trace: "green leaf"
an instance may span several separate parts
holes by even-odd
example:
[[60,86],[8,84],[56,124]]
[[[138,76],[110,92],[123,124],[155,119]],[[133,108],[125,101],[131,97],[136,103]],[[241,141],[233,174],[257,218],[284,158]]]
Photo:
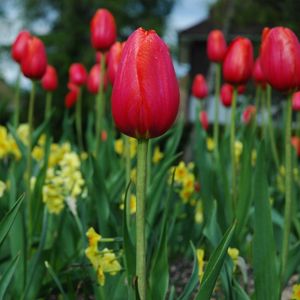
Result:
[[226,258],[227,250],[230,244],[231,240],[233,236],[236,225],[234,222],[227,230],[218,246],[212,254],[211,258],[210,258],[206,267],[200,287],[199,293],[197,295],[195,299],[198,300],[209,300],[213,291],[216,281],[219,275],[225,259]]
[[259,300],[274,300],[279,298],[279,278],[276,266],[275,246],[271,214],[271,209],[269,201],[267,177],[265,165],[266,157],[265,158],[264,143],[260,147],[254,175],[253,198],[255,208],[254,221],[253,259],[256,299]]
[[250,300],[250,298],[246,293],[244,290],[240,285],[237,280],[234,279],[233,282],[233,289],[235,293],[235,299],[238,300]]
[[1,245],[8,233],[11,227],[12,226],[18,212],[23,200],[24,196],[21,196],[15,203],[12,208],[8,211],[1,221],[0,224],[0,245]]
[[18,263],[19,257],[19,253],[10,263],[8,267],[0,279],[0,299],[4,299],[4,296],[9,285],[16,269]]

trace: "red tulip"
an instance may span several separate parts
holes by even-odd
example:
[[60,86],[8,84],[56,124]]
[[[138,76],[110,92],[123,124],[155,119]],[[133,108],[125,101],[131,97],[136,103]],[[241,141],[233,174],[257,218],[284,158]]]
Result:
[[30,38],[31,36],[29,32],[27,31],[21,31],[16,38],[12,46],[11,53],[12,58],[17,62],[20,63],[26,49],[27,42]]
[[79,86],[84,85],[87,79],[87,73],[85,68],[82,64],[78,63],[74,63],[70,66],[69,71],[69,76],[70,82],[74,83],[74,84]]
[[103,79],[103,74],[99,74],[101,73],[100,66],[99,64],[95,64],[91,69],[87,80],[87,87],[90,93],[97,94],[99,89],[99,86],[100,82],[104,80],[103,85],[104,83],[104,89],[106,89],[107,83],[107,78],[106,73]]
[[197,74],[194,78],[193,84],[192,87],[192,92],[193,96],[199,99],[203,99],[207,97],[208,93],[208,87],[205,79],[203,75],[201,74]]
[[44,90],[48,91],[52,91],[56,90],[58,85],[57,74],[56,70],[53,66],[49,65],[48,65],[46,69],[46,72],[42,78],[41,83]]
[[296,136],[292,136],[294,137],[291,137],[291,143],[294,148],[296,152],[298,157],[300,157],[300,138]]
[[233,96],[233,86],[225,83],[225,84],[222,85],[220,93],[220,97],[223,105],[226,107],[231,107],[232,100]]
[[260,59],[259,57],[258,57],[255,62],[253,69],[252,76],[256,85],[261,86],[263,88],[265,88],[267,83],[265,76],[262,70]]
[[108,54],[108,77],[112,85],[114,82],[116,73],[120,62],[122,51],[124,44],[125,43],[115,42],[111,48]]
[[300,47],[298,39],[294,33],[290,29],[282,27],[276,27],[272,29],[264,31],[260,53],[262,70],[268,83],[275,89],[282,91],[288,91],[297,88],[300,84]]
[[125,134],[137,138],[151,138],[159,136],[166,132],[172,125],[176,118],[179,106],[179,88],[171,58],[168,48],[154,30],[145,31],[141,27],[130,35],[123,49],[120,64],[116,76],[112,92],[112,112],[115,123],[118,129]]
[[232,41],[228,48],[224,59],[223,66],[223,75],[226,82],[236,85],[245,84],[251,76],[252,72],[253,64],[253,47],[251,42],[248,38],[238,37]]
[[246,90],[246,85],[239,85],[237,88],[237,93],[240,95],[244,94]]
[[292,109],[295,111],[300,111],[300,91],[296,92],[295,92],[292,97]]
[[47,60],[46,51],[44,45],[42,41],[36,37],[32,37],[27,40],[27,43],[25,49],[24,54],[21,61],[21,69],[24,75],[25,76],[31,79],[41,79],[45,73],[46,72],[47,64]]
[[65,99],[65,105],[67,109],[69,109],[75,104],[77,100],[78,94],[75,90],[70,90],[66,96]]
[[227,46],[223,33],[219,30],[213,30],[209,33],[207,41],[207,53],[209,60],[218,63],[222,63],[226,54]]
[[245,109],[242,114],[242,122],[247,125],[248,124],[251,122],[256,113],[256,109],[254,105],[248,105]]
[[203,129],[206,131],[208,130],[209,125],[208,116],[206,111],[201,111],[199,114],[199,119]]
[[115,20],[112,14],[106,9],[98,9],[93,17],[90,25],[91,37],[92,46],[97,50],[104,51],[109,49],[116,39],[116,27]]

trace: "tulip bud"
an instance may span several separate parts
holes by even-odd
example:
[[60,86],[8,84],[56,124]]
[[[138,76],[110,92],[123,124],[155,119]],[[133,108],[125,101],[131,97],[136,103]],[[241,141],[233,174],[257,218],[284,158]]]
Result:
[[11,53],[12,58],[17,62],[20,63],[26,49],[27,42],[30,38],[31,36],[29,32],[27,31],[21,31],[16,38],[12,46]]
[[201,74],[197,74],[194,79],[192,86],[192,92],[193,96],[199,99],[203,99],[207,97],[208,93],[208,87],[205,79],[203,75]]
[[268,83],[275,89],[282,91],[288,91],[297,88],[300,84],[300,47],[298,39],[294,33],[290,29],[282,27],[276,27],[264,33],[260,54],[262,70]]
[[91,42],[93,47],[97,50],[104,51],[109,49],[116,39],[116,27],[115,20],[112,14],[106,9],[98,9],[92,19],[90,27],[91,35]]
[[104,85],[104,89],[106,89],[107,85],[107,78],[106,73],[103,79],[103,74],[100,74],[101,72],[100,68],[101,69],[99,64],[95,64],[91,69],[87,80],[87,87],[90,93],[95,94],[97,94],[99,89],[100,82],[103,81]]
[[57,74],[56,70],[53,66],[49,65],[48,65],[46,69],[46,72],[42,78],[41,82],[43,89],[50,92],[56,90],[58,85]]
[[260,58],[258,57],[255,62],[252,74],[252,78],[254,79],[255,84],[262,87],[263,88],[265,88],[267,83],[265,76],[262,70],[261,65]]
[[245,84],[251,76],[252,72],[253,64],[253,47],[251,42],[248,38],[238,37],[232,41],[228,48],[224,59],[223,66],[223,75],[226,82],[236,85]]
[[209,33],[207,41],[207,54],[210,61],[218,63],[222,63],[226,54],[227,46],[223,33],[219,30],[213,30]]
[[292,97],[292,109],[295,111],[300,111],[300,91],[296,92],[295,92]]
[[38,79],[38,80],[42,78],[46,71],[47,65],[47,60],[46,51],[44,45],[42,41],[36,37],[32,37],[27,40],[27,41],[25,49],[24,54],[21,61],[21,69],[24,75],[25,76],[31,79]]
[[74,63],[70,66],[69,71],[69,78],[72,83],[79,86],[84,85],[87,79],[87,73],[85,68],[82,64],[78,63]]
[[209,126],[208,116],[206,111],[201,111],[199,114],[199,120],[201,124],[203,129],[206,131],[208,130]]
[[116,73],[120,62],[122,51],[124,44],[125,43],[115,42],[111,48],[108,54],[108,77],[112,85],[114,82]]
[[70,90],[66,96],[65,99],[65,105],[67,109],[69,109],[75,104],[77,100],[78,94],[75,90]]
[[247,125],[248,124],[251,122],[256,113],[256,109],[255,106],[251,105],[248,105],[245,109],[242,114],[242,122]]
[[145,31],[141,27],[130,35],[123,49],[120,64],[116,76],[112,92],[112,112],[115,123],[118,129],[123,133],[130,136],[138,138],[151,138],[159,136],[166,132],[173,124],[177,116],[179,105],[179,88],[171,58],[168,48],[154,30]]
[[223,105],[226,107],[231,107],[232,100],[233,96],[233,86],[229,84],[223,84],[221,88],[220,95],[221,100]]
[[292,136],[294,137],[291,137],[291,143],[294,148],[296,152],[298,157],[300,157],[300,138],[296,136]]

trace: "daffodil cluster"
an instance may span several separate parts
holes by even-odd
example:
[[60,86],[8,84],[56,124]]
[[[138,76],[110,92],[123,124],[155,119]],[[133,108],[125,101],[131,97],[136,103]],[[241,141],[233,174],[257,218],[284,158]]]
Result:
[[21,158],[21,153],[17,144],[14,138],[8,132],[6,127],[2,126],[0,126],[0,159],[4,159],[10,157],[12,157],[18,160],[19,159]]
[[88,258],[96,272],[99,284],[102,286],[105,284],[105,272],[111,275],[115,275],[121,270],[121,266],[115,254],[111,249],[105,248],[102,250],[98,250],[98,244],[102,238],[92,227],[87,231],[86,235],[88,239],[89,244],[85,251],[86,257]]
[[[49,167],[47,171],[45,183],[43,187],[43,201],[46,205],[50,213],[59,214],[65,206],[65,202],[66,200],[72,212],[76,211],[76,206],[75,206],[77,197],[82,193],[84,182],[80,169],[80,160],[78,155],[74,152],[65,152],[64,145],[61,147],[62,152],[58,151],[57,156],[53,153],[54,156],[50,162],[49,160]],[[60,156],[63,151],[64,152],[61,158]]]

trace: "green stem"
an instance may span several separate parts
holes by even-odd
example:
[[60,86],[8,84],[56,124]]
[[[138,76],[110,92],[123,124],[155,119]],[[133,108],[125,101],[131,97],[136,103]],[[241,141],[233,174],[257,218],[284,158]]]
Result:
[[215,87],[215,93],[214,112],[215,112],[214,117],[214,125],[213,129],[214,143],[216,151],[218,150],[219,129],[219,109],[220,95],[221,75],[221,64],[217,63],[219,64],[216,64],[216,68]]
[[15,128],[17,128],[19,123],[20,105],[20,86],[21,76],[21,72],[19,69],[19,71],[16,83],[15,92],[15,107],[13,119],[13,123]]
[[296,123],[297,121],[296,126],[296,136],[300,137],[300,112],[297,112],[297,119]]
[[289,239],[291,226],[292,212],[292,165],[291,142],[291,134],[292,112],[292,105],[291,94],[288,99],[287,108],[286,124],[285,143],[285,200],[284,223],[284,227],[282,248],[281,259],[281,282],[283,283],[287,263],[289,247]]
[[78,94],[78,98],[76,102],[76,128],[77,134],[78,146],[81,152],[83,149],[83,144],[82,127],[82,95],[81,88],[80,86]]
[[104,81],[101,79],[103,78],[102,74],[105,74],[105,57],[104,53],[100,52],[101,53],[100,62],[100,72],[99,77],[100,79],[98,92],[96,100],[97,101],[96,118],[96,146],[95,153],[96,157],[97,157],[101,140],[101,130],[103,129],[104,125],[104,108],[105,110],[104,104],[105,106],[104,99]]
[[[125,135],[123,135],[123,137],[125,149],[124,156],[125,154],[125,185],[127,189],[127,187],[131,179],[131,163],[130,146],[129,137]],[[128,187],[127,193],[125,201],[126,201],[126,215],[127,223],[129,226],[130,222],[130,203],[131,191],[131,187]]]
[[152,142],[150,139],[148,145],[147,163],[147,187],[150,188],[151,180],[151,176],[152,176],[151,172],[152,168]]
[[266,101],[266,90],[262,90],[261,99],[261,120],[262,134],[262,138],[266,138],[267,134],[266,129],[267,126],[266,125],[265,115]]
[[271,105],[271,86],[269,85],[267,85],[267,103],[268,121],[268,125],[269,135],[271,146],[272,151],[274,160],[276,165],[277,170],[279,170],[280,167],[278,153],[276,147],[274,132],[273,124],[272,120]]
[[45,120],[50,116],[52,105],[52,94],[51,92],[47,92],[46,97],[45,115]]
[[235,211],[236,203],[236,173],[235,154],[235,118],[236,112],[237,92],[237,87],[234,87],[231,108],[231,116],[230,135],[230,150],[231,154],[232,174],[232,203],[233,211]]
[[256,88],[255,101],[255,105],[256,111],[255,118],[254,127],[255,125],[254,132],[256,132],[257,124],[257,118],[259,110],[259,102],[261,101],[259,101],[261,97],[262,91],[261,87],[258,84]]
[[148,139],[138,139],[137,160],[137,183],[136,187],[137,197],[136,225],[136,273],[138,281],[138,289],[139,295],[141,300],[146,300],[146,253],[145,230],[145,207],[147,175],[147,161]]

